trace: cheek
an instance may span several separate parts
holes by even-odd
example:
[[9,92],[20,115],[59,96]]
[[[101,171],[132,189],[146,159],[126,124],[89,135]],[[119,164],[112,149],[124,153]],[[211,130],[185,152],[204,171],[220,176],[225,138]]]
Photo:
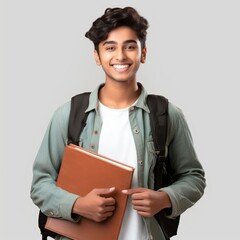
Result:
[[107,53],[103,55],[102,54],[101,60],[102,62],[106,62],[107,63],[111,61],[112,57],[112,55],[108,53]]
[[141,62],[141,58],[142,57],[138,56],[134,58],[136,59],[134,61],[136,66],[139,66]]
[[135,62],[139,62],[139,64],[142,58],[142,55],[140,54],[135,54],[135,56],[132,56],[132,60],[133,58]]

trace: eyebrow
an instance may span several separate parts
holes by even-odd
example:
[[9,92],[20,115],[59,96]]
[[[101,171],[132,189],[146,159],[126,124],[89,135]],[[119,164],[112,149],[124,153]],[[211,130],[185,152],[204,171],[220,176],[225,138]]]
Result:
[[[137,41],[135,40],[130,40],[132,39],[128,40],[127,40],[122,43],[124,44],[133,43],[137,44]],[[117,42],[115,41],[105,41],[103,44],[103,46],[109,44],[117,44]]]

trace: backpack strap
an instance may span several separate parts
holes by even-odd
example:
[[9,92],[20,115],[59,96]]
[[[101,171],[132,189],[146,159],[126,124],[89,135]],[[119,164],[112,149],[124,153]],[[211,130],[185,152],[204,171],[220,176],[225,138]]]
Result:
[[[147,100],[147,104],[150,110],[150,121],[153,139],[155,148],[156,158],[156,163],[154,169],[154,190],[157,190],[163,187],[170,185],[173,181],[171,175],[172,171],[169,160],[166,153],[166,142],[168,127],[168,99],[162,96],[156,95],[148,95]],[[155,215],[155,218],[161,227],[163,231],[166,238],[167,239],[177,234],[177,229],[179,224],[180,216],[176,217],[175,219],[171,219],[167,217],[167,210],[163,210],[165,211],[161,211]]]
[[71,107],[69,119],[68,132],[68,144],[72,143],[76,145],[80,144],[79,143],[79,137],[82,131],[86,124],[87,116],[88,118],[88,113],[85,112],[89,104],[89,98],[90,92],[85,92],[72,97],[71,100]]
[[147,99],[147,103],[150,110],[150,118],[152,133],[154,141],[155,150],[157,157],[160,161],[164,161],[165,160],[166,150],[165,144],[167,135],[167,129],[168,109],[168,99],[162,96],[158,95],[155,95],[151,94],[153,95],[148,95]]
[[154,170],[155,181],[155,185],[154,189],[157,190],[162,187],[170,184],[169,179],[170,174],[169,173],[169,169],[167,172],[167,165],[169,165],[169,161],[166,161],[166,142],[168,127],[168,99],[162,96],[158,95],[148,95],[147,102],[148,106],[150,110],[150,120],[153,139],[155,148],[156,158],[156,164]]

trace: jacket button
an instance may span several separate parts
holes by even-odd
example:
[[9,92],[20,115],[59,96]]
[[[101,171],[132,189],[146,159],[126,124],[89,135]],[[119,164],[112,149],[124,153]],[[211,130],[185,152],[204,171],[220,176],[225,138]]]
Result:
[[142,167],[143,166],[143,162],[144,161],[140,160],[139,163]]
[[134,130],[134,133],[138,134],[140,132],[136,127]]
[[50,216],[54,216],[54,214],[51,210],[49,213]]

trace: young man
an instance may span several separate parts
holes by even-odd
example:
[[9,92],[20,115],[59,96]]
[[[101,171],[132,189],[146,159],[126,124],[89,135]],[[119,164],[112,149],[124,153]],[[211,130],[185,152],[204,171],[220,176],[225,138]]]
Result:
[[[105,14],[96,20],[86,35],[94,44],[94,55],[97,65],[100,65],[105,73],[105,82],[91,93],[89,105],[87,110],[89,113],[86,125],[80,137],[80,145],[88,149],[135,167],[135,171],[131,188],[121,191],[129,196],[129,200],[122,226],[119,239],[124,240],[145,240],[149,239],[164,240],[165,238],[161,228],[155,220],[154,215],[164,209],[168,209],[169,218],[174,218],[196,203],[202,197],[205,187],[204,171],[194,151],[190,132],[181,110],[170,103],[168,107],[169,116],[168,121],[167,151],[169,156],[175,182],[170,186],[154,191],[154,175],[153,171],[155,162],[154,146],[151,131],[148,106],[146,104],[147,93],[141,84],[137,82],[137,72],[140,65],[145,62],[147,50],[145,45],[148,23],[146,19],[139,15],[137,11],[129,6],[125,8],[118,8],[106,9]],[[79,221],[83,217],[99,222],[103,221],[112,216],[116,207],[114,198],[105,195],[115,191],[114,186],[109,189],[94,189],[85,196],[77,196],[56,187],[56,181],[67,139],[68,120],[70,109],[70,101],[59,108],[55,113],[49,125],[34,163],[31,193],[32,200],[46,215],[63,218],[72,221]],[[67,239],[61,235],[56,239]]]

